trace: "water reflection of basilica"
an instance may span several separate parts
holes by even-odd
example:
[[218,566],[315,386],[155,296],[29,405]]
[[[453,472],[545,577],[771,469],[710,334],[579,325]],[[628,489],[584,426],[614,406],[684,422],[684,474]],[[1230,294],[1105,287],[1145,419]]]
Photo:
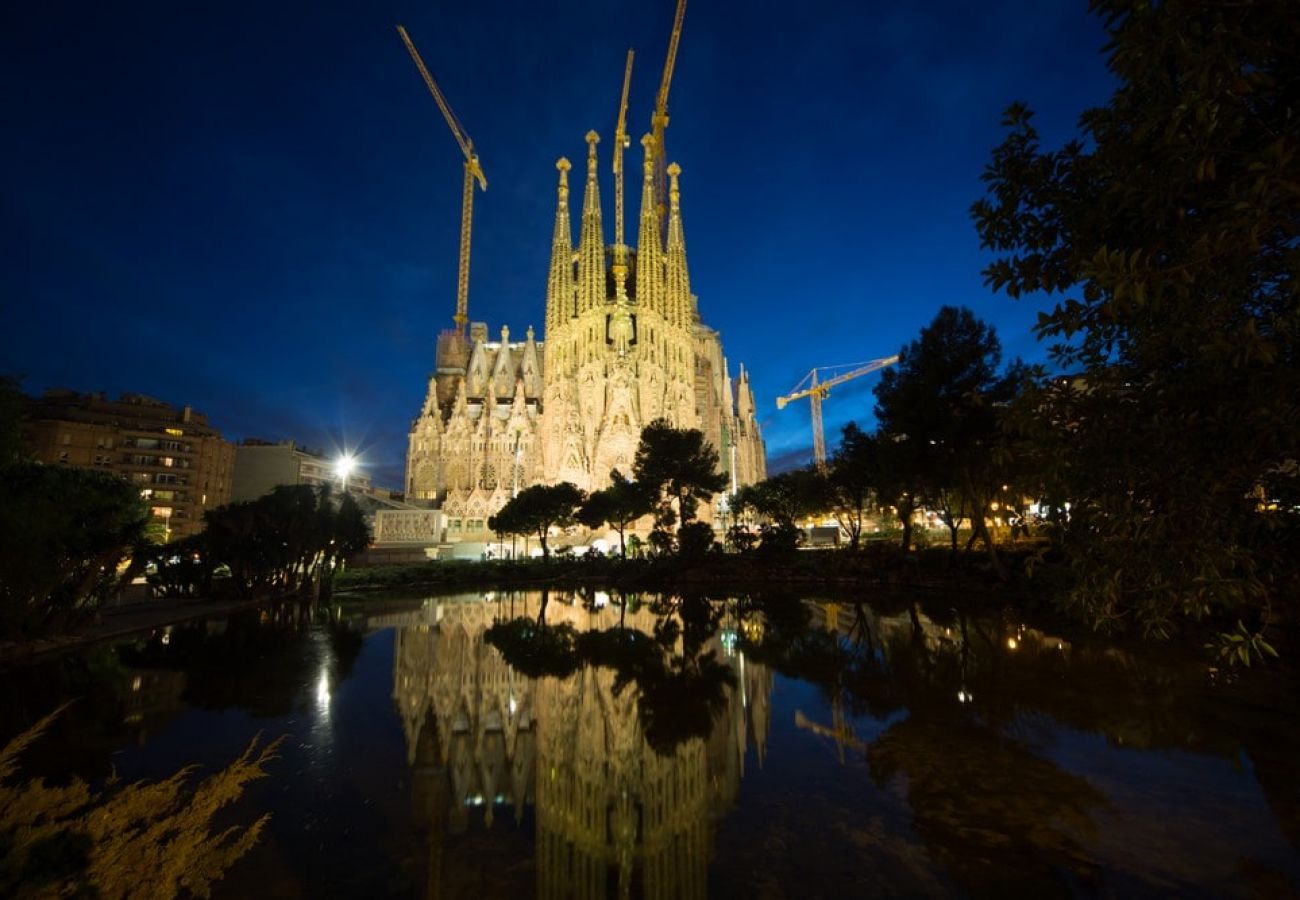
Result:
[[[613,670],[588,665],[567,678],[531,679],[517,674],[483,636],[497,619],[538,615],[541,595],[529,593],[490,603],[478,595],[434,600],[395,624],[394,696],[404,728],[418,805],[431,828],[429,881],[434,893],[440,876],[440,835],[466,831],[472,811],[480,806],[489,829],[499,808],[511,810],[517,823],[530,803],[535,811],[536,891],[540,897],[602,897],[612,893],[650,897],[704,897],[714,829],[736,799],[750,740],[761,762],[769,723],[770,671],[728,651],[735,644],[715,634],[705,646],[730,668],[736,679],[707,739],[691,738],[662,754],[651,747],[643,734],[634,684],[617,691]],[[620,613],[613,604],[594,610],[552,598],[545,614],[548,625],[568,624],[580,632],[617,627]],[[626,613],[623,625],[650,634],[657,617],[643,609]]]

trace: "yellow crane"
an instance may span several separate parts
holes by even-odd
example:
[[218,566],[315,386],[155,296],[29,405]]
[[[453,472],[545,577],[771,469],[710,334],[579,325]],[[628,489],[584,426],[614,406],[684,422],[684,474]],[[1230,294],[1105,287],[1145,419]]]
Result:
[[[896,363],[900,357],[892,356],[861,363],[853,364],[849,367],[841,366],[813,368],[791,392],[776,399],[777,408],[782,409],[790,402],[806,397],[810,399],[815,462],[818,467],[826,465],[826,453],[821,404],[833,387]],[[850,369],[822,380],[818,374],[846,368]]]
[[615,134],[613,153],[613,173],[615,177],[615,245],[622,257],[626,257],[626,247],[624,241],[624,195],[623,152],[631,143],[626,131],[626,116],[634,54],[633,50],[629,49],[626,62],[625,73]]
[[665,134],[669,119],[667,112],[668,96],[684,20],[687,0],[678,0],[662,77],[651,122],[656,171],[656,197],[662,237],[666,239],[667,227],[666,205],[667,189]]
[[474,185],[476,180],[481,190],[487,190],[487,182],[472,141],[450,107],[445,97],[430,74],[404,27],[397,24],[396,29],[451,130],[465,157],[459,254],[456,311],[454,318],[457,333],[463,336],[468,319],[468,296]]

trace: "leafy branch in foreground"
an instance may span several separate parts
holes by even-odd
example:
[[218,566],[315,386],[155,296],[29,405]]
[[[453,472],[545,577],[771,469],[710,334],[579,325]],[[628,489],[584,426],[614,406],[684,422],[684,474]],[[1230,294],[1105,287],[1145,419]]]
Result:
[[114,778],[98,791],[79,778],[64,786],[48,785],[43,779],[17,780],[19,757],[36,742],[62,711],[61,707],[9,742],[0,752],[0,894],[52,896],[94,894],[105,897],[173,897],[183,892],[206,898],[224,873],[256,843],[270,816],[262,815],[250,826],[213,831],[213,817],[240,797],[248,784],[262,777],[282,738],[259,747],[260,734],[231,765],[193,785],[194,767],[187,767],[159,782],[139,781],[123,785]]
[[1149,635],[1172,635],[1185,621],[1207,619],[1268,627],[1272,609],[1293,617],[1300,558],[1300,402],[1300,129],[1300,72],[1294,50],[1300,31],[1294,5],[1271,0],[1213,3],[1093,0],[1110,38],[1105,51],[1117,88],[1105,104],[1083,112],[1078,137],[1058,149],[1043,146],[1027,106],[1014,104],[1003,119],[1008,132],[984,171],[986,193],[971,209],[982,244],[996,256],[984,272],[987,285],[1014,297],[1048,295],[1036,329],[1065,378],[1026,393],[1013,412],[1014,425],[1040,461],[1044,506],[1062,511],[1052,535],[1074,578],[1062,606],[1099,627],[1136,626]]

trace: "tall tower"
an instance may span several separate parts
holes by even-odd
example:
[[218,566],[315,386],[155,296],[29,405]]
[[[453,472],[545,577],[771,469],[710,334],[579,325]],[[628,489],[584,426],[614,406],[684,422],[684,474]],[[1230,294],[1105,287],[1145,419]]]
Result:
[[580,316],[603,305],[606,298],[605,252],[597,171],[597,145],[600,138],[594,130],[585,135],[588,146],[587,177],[585,186],[578,260],[578,312]]
[[569,189],[567,176],[571,166],[567,158],[561,157],[556,164],[559,175],[558,195],[546,298],[545,338],[549,339],[552,334],[575,314],[572,236],[568,206]]
[[640,308],[664,316],[660,231],[655,194],[654,180],[655,176],[654,139],[649,133],[640,139],[644,149],[643,180],[638,238],[636,277],[636,295]]

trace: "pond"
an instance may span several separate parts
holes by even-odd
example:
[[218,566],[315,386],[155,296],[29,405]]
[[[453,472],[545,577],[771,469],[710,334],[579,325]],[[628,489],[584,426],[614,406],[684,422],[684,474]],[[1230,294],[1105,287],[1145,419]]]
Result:
[[23,758],[24,773],[57,779],[161,778],[190,763],[217,770],[239,755],[255,735],[286,736],[266,778],[252,786],[233,814],[241,821],[272,814],[261,840],[217,886],[217,896],[546,897],[1136,896],[1282,896],[1300,893],[1300,694],[1293,672],[1217,672],[1202,656],[1165,647],[1068,640],[1004,615],[966,615],[950,601],[895,598],[846,603],[777,595],[724,599],[552,591],[377,599],[325,608],[286,606],[163,629],[5,674],[0,702],[0,742],[68,700],[75,700]]

